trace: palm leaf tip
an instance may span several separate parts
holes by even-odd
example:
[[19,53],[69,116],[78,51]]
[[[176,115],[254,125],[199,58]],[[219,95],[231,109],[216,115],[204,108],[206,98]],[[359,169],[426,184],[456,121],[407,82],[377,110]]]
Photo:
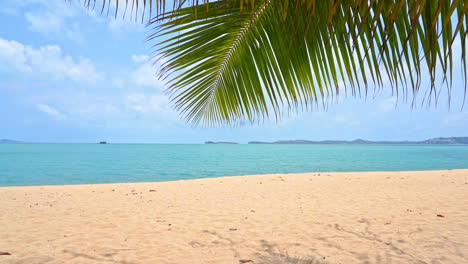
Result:
[[[117,17],[121,14],[123,18],[129,17],[137,22],[139,18],[143,23],[145,18],[149,19],[153,17],[153,15],[158,16],[172,10],[175,10],[183,6],[187,3],[198,4],[199,1],[175,0],[168,1],[164,0],[75,0],[82,3],[85,8],[95,10],[106,15],[113,15]],[[70,2],[74,0],[64,0]]]

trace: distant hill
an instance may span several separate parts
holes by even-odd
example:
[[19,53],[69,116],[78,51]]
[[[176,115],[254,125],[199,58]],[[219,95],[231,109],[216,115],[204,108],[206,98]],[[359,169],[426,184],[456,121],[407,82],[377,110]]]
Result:
[[235,142],[220,142],[206,141],[205,144],[239,144]]
[[459,145],[468,144],[468,137],[447,137],[449,138],[437,137],[439,138],[434,138],[426,140],[420,141],[373,141],[358,139],[350,141],[342,140],[325,140],[321,141],[299,140],[282,140],[273,142],[269,142],[255,141],[248,142],[248,144],[396,144],[394,145],[403,144],[440,144]]
[[446,138],[440,137],[439,138],[435,138],[426,140],[420,143],[423,144],[468,144],[468,137],[450,137]]
[[14,140],[4,139],[0,139],[0,144],[12,144],[25,143],[23,142]]

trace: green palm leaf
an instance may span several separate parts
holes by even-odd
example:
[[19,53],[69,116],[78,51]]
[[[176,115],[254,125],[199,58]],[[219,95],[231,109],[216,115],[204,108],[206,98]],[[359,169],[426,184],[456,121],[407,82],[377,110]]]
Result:
[[[437,1],[433,0],[411,1],[395,0],[391,1],[301,0],[220,0],[199,5],[197,1],[190,1],[188,7],[175,7],[169,11],[161,12],[149,23],[154,29],[148,40],[160,41],[155,44],[157,58],[164,58],[160,78],[167,78],[168,87],[177,110],[190,122],[209,124],[235,124],[244,120],[259,121],[270,116],[280,118],[285,111],[310,108],[319,104],[326,105],[329,98],[344,93],[358,96],[367,93],[369,88],[378,89],[389,87],[398,95],[417,97],[423,83],[427,88],[427,100],[435,100],[445,86],[450,96],[453,77],[463,75],[466,89],[466,39],[468,23],[468,4],[465,0]],[[452,46],[459,41],[461,68],[454,69]],[[161,5],[166,1],[153,1]],[[175,1],[180,5],[186,1]]]

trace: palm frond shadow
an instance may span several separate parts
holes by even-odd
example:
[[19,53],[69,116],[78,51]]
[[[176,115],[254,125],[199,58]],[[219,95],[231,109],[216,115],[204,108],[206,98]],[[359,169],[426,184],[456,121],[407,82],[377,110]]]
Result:
[[118,251],[123,251],[121,250],[115,250],[114,252],[106,253],[96,256],[94,256],[90,254],[77,252],[69,250],[64,250],[61,252],[69,254],[72,256],[72,259],[78,258],[80,259],[84,259],[90,261],[94,261],[100,263],[105,263],[126,264],[135,264],[137,263],[127,261],[125,260],[116,260],[112,257],[117,254]]
[[[256,252],[256,257],[254,263],[257,264],[312,264],[327,263],[323,257],[311,256],[312,255],[304,256],[294,256],[290,255],[288,251],[285,251],[278,248],[276,244],[263,240],[260,241],[263,250],[257,253]],[[298,242],[296,245],[297,246],[301,245]]]
[[265,255],[261,255],[259,256],[257,261],[253,262],[256,264],[317,264],[326,263],[322,260],[314,257],[297,257],[291,256],[287,253],[272,253],[270,252],[269,254]]

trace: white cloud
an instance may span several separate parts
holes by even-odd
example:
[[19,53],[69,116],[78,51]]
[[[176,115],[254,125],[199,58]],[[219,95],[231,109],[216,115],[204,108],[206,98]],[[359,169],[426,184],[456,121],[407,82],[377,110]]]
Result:
[[149,56],[145,55],[132,55],[131,57],[134,62],[137,63],[147,62],[149,60]]
[[50,13],[49,12],[40,14],[38,13],[33,13],[29,12],[25,14],[25,16],[26,20],[31,24],[31,28],[34,30],[41,32],[48,33],[56,31],[59,32],[62,27],[62,21],[58,17],[54,16]]
[[451,112],[453,113],[449,113],[444,117],[443,121],[444,125],[451,127],[455,126],[459,126],[468,122],[468,112]]
[[129,33],[142,32],[144,31],[144,26],[142,23],[137,22],[132,21],[128,18],[123,19],[125,18],[117,17],[119,18],[113,18],[109,21],[108,26],[110,30],[114,35],[121,36],[125,36]]
[[106,118],[118,115],[122,114],[121,113],[120,109],[112,103],[107,103],[97,102],[95,103],[83,102],[73,107],[72,112],[78,114],[80,118],[91,119],[95,119]]
[[118,88],[123,88],[124,86],[124,80],[120,78],[116,78],[112,79],[112,85]]
[[397,105],[397,97],[393,96],[391,97],[390,97],[381,101],[378,106],[380,112],[389,112],[395,109]]
[[137,93],[133,93],[126,96],[126,100],[128,108],[133,111],[146,114],[150,113],[167,114],[173,112],[169,105],[169,100],[167,96],[160,94],[151,94]]
[[0,71],[4,71],[8,72],[14,70],[38,76],[47,76],[54,79],[59,80],[69,79],[75,81],[95,82],[100,78],[100,74],[96,70],[94,65],[89,59],[79,58],[77,61],[70,56],[63,55],[60,47],[56,45],[49,45],[36,48],[29,46],[13,40],[7,40],[0,38]]
[[360,121],[355,119],[352,115],[348,114],[342,114],[344,115],[339,115],[335,116],[335,122],[342,124],[353,125],[358,125],[362,123]]
[[52,38],[62,40],[66,38],[79,43],[83,42],[84,39],[77,21],[79,16],[87,14],[87,18],[96,18],[93,10],[87,11],[79,1],[75,1],[25,0],[6,0],[6,4],[2,0],[2,6],[3,12],[14,16],[23,17],[29,24],[29,28],[30,30]]
[[59,111],[52,107],[46,104],[37,104],[36,106],[38,110],[51,116],[54,118],[59,120],[64,118],[64,115],[59,112]]
[[59,38],[65,37],[71,40],[79,43],[83,42],[83,37],[80,31],[80,29],[77,23],[70,23],[65,21],[65,17],[56,14],[51,12],[29,12],[25,14],[26,19],[30,24],[30,29],[36,32],[38,32],[44,35]]
[[156,74],[160,69],[162,63],[166,62],[166,58],[156,58],[155,64],[153,61],[150,61],[150,56],[144,55],[132,55],[131,58],[135,63],[141,65],[137,69],[130,74],[130,79],[135,85],[145,87],[151,87],[160,89],[164,88],[165,83],[156,76]]
[[156,88],[161,89],[164,87],[164,83],[160,80],[158,78],[156,75],[157,69],[157,65],[153,65],[152,63],[148,62],[146,62],[138,68],[138,69],[131,73],[130,77],[133,83],[139,86],[144,86]]
[[130,15],[127,11],[127,18],[123,19],[123,14],[126,8],[120,8],[118,19],[114,18],[115,6],[115,1],[110,2],[111,8],[107,18],[107,8],[101,16],[101,7],[97,1],[94,9],[92,0],[88,9],[84,7],[83,1],[75,0],[70,1],[64,0],[2,0],[2,4],[0,7],[0,13],[21,16],[25,15],[31,29],[49,36],[60,37],[64,35],[74,40],[79,39],[83,36],[79,27],[80,23],[76,22],[78,18],[83,17],[88,20],[91,19],[93,23],[103,24],[109,28],[113,34],[126,36],[129,32],[144,31],[144,23],[130,19]]

